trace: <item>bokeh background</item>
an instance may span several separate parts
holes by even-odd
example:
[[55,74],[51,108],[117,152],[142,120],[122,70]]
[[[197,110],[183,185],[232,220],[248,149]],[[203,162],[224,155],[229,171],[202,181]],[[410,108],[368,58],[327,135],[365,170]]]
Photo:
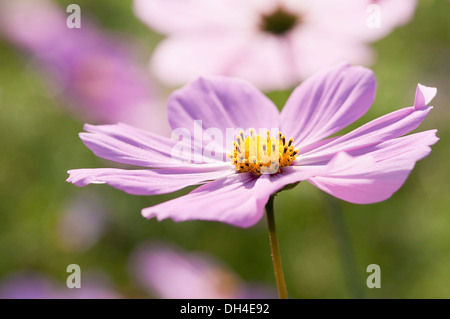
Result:
[[[165,242],[187,251],[198,252],[219,260],[244,281],[256,282],[275,291],[266,220],[247,230],[215,222],[195,221],[180,223],[144,219],[140,214],[141,209],[186,193],[191,189],[172,194],[149,197],[132,196],[104,185],[96,185],[80,188],[65,182],[67,169],[110,166],[105,161],[93,155],[77,137],[83,126],[83,119],[66,110],[68,102],[55,97],[30,54],[0,36],[0,283],[19,271],[38,273],[64,285],[68,274],[65,270],[69,264],[79,264],[83,274],[88,271],[98,273],[107,280],[110,288],[124,298],[139,298],[160,297],[144,290],[130,271],[130,256],[144,242]],[[275,200],[276,220],[288,291],[291,298],[450,298],[450,171],[449,166],[450,140],[450,4],[444,0],[420,0],[413,20],[372,45],[378,57],[372,67],[379,82],[374,106],[353,127],[400,108],[412,105],[417,83],[438,88],[437,95],[431,104],[436,106],[418,130],[438,129],[439,142],[432,147],[432,153],[417,164],[404,186],[387,201],[369,205],[356,205],[333,199],[307,183],[302,183],[293,190],[280,193]],[[82,10],[82,19],[89,17],[105,32],[130,44],[137,65],[145,69],[152,51],[163,37],[151,31],[133,15],[130,0],[112,1],[77,1]],[[381,289],[369,289],[366,285],[368,264],[378,264],[381,268]],[[280,109],[291,91],[268,92],[269,96]],[[163,102],[171,91],[167,88],[158,87]],[[63,10],[74,1],[57,1]]]

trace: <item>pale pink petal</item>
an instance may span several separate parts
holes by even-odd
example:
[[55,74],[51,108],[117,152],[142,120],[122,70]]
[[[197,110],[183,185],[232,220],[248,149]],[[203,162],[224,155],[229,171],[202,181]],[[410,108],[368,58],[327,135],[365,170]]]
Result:
[[[161,32],[170,35],[156,49],[152,65],[159,79],[170,85],[180,85],[199,75],[215,74],[236,76],[250,81],[263,90],[271,90],[290,87],[322,68],[343,60],[365,65],[372,63],[374,58],[373,51],[367,46],[367,42],[377,40],[391,32],[394,28],[410,20],[415,10],[417,0],[345,0],[341,1],[329,0],[252,0],[240,1],[236,0],[220,1],[196,0],[135,0],[135,13],[149,26]],[[271,15],[278,7],[298,17],[297,25],[283,35],[276,35],[262,30],[261,23],[264,15]],[[370,8],[376,6],[381,13],[379,26],[372,27]],[[280,44],[277,51],[276,43]]]
[[[255,187],[259,188],[262,199],[266,198],[267,194],[271,195],[276,193],[284,187],[289,185],[293,185],[306,180],[314,176],[319,176],[324,175],[328,171],[328,167],[329,163],[323,164],[313,165],[295,166],[281,167],[281,173],[271,174],[264,174],[260,176],[257,182]],[[259,196],[258,192],[255,196]]]
[[202,120],[202,129],[214,128],[219,130],[225,136],[227,129],[246,129],[250,128],[259,129],[279,129],[279,113],[275,105],[262,93],[249,83],[240,79],[216,76],[205,78],[201,78],[174,92],[170,97],[168,103],[168,109],[169,123],[172,129],[181,128],[186,128],[191,132],[191,136],[195,137],[194,125],[194,121]]
[[[309,182],[326,192],[334,196],[349,202],[360,204],[365,204],[379,202],[387,199],[402,186],[417,161],[428,155],[431,151],[430,146],[434,144],[438,139],[435,135],[436,131],[432,130],[411,135],[387,141],[371,148],[366,149],[366,153],[353,157],[344,153],[340,153],[329,163],[329,171],[323,176],[318,176],[307,179]],[[355,150],[355,154],[361,153],[361,151],[357,152]]]
[[343,151],[347,152],[355,150],[380,143],[406,134],[418,127],[428,114],[432,107],[428,107],[419,109],[412,107],[404,108],[388,114],[374,120],[356,129],[349,133],[339,137],[328,143],[300,156],[296,161],[298,165],[303,165],[307,163],[315,163],[328,160],[337,153]]
[[[180,157],[177,153],[172,154],[173,148],[178,142],[165,137],[120,123],[116,125],[101,125],[97,126],[89,125],[85,125],[85,129],[89,133],[80,133],[81,138],[87,147],[99,157],[121,163],[133,165],[158,168],[173,167],[197,166],[201,163],[191,164],[186,161],[193,161],[194,153],[192,148],[192,154],[188,154],[184,157]],[[218,162],[213,159],[202,156],[203,162],[209,162],[210,164],[227,165],[226,163]]]
[[419,84],[418,85],[416,90],[416,94],[414,103],[414,107],[417,109],[422,109],[426,107],[431,101],[435,96],[437,92],[437,89],[432,87],[427,87],[423,85]]
[[248,35],[238,47],[237,45],[232,59],[224,60],[229,61],[227,65],[224,64],[221,72],[224,74],[244,79],[250,82],[263,91],[287,89],[294,86],[299,83],[300,79],[293,65],[293,61],[297,58],[292,50],[292,40],[288,35],[283,37],[261,32],[256,32]]
[[251,174],[237,174],[230,177],[216,180],[201,186],[190,193],[186,195],[163,203],[152,207],[142,209],[142,215],[147,218],[156,217],[159,221],[170,218],[177,222],[192,220],[204,220],[224,222],[239,227],[249,227],[255,224],[260,220],[264,213],[264,208],[270,194],[270,190],[264,193],[263,189],[259,190],[255,185],[258,178]]
[[361,117],[371,106],[375,96],[376,82],[371,70],[360,67],[354,67],[347,64],[342,64],[319,73],[307,80],[294,90],[287,102],[281,114],[281,130],[286,136],[294,139],[296,146],[306,145],[315,142],[332,135]]
[[159,81],[169,87],[179,87],[201,76],[218,75],[233,75],[230,71],[234,66],[235,62],[247,56],[241,51],[250,38],[244,34],[237,35],[224,32],[217,34],[190,34],[185,36],[175,35],[162,40],[158,45],[153,53],[150,63],[151,72],[156,76]]
[[237,34],[224,33],[208,34],[194,34],[187,36],[173,36],[162,41],[155,50],[151,62],[151,68],[160,81],[169,86],[181,86],[197,77],[217,74],[241,78],[250,82],[257,87],[264,90],[282,89],[296,85],[299,80],[297,73],[290,62],[294,59],[290,37],[278,37],[265,33],[250,31]]
[[[306,145],[302,145],[298,147],[299,151],[299,154],[306,154],[316,149],[320,148],[320,147],[330,143],[335,140],[341,137],[342,136],[336,136],[334,137],[328,138],[323,140],[311,143]],[[299,161],[294,161],[294,166],[297,162]]]
[[70,175],[67,181],[81,187],[90,184],[107,184],[113,187],[124,191],[127,193],[137,195],[152,195],[170,193],[192,185],[198,185],[208,181],[228,176],[235,174],[235,170],[231,170],[229,167],[224,170],[212,171],[204,171],[196,173],[188,171],[188,172],[179,169],[133,170],[128,170],[109,168],[87,169],[77,169],[67,171]]
[[346,38],[341,35],[336,35],[330,36],[329,31],[318,28],[314,25],[306,24],[292,30],[289,35],[291,46],[291,60],[288,64],[291,69],[291,72],[297,75],[297,81],[307,79],[325,68],[333,66],[343,61],[348,61],[355,65],[371,65],[375,59],[374,51],[368,46],[351,38]]
[[252,12],[247,9],[245,4],[237,0],[218,1],[202,0],[134,0],[133,9],[136,16],[153,29],[164,34],[198,32],[209,32],[212,30],[218,31],[238,27],[244,27],[250,24],[253,17]]
[[155,206],[143,209],[141,214],[147,218],[155,217],[159,220],[170,218],[177,222],[189,220],[206,220],[224,222],[240,227],[249,227],[257,223],[264,214],[264,208],[269,197],[287,185],[294,184],[314,176],[320,176],[326,174],[329,170],[328,164],[283,167],[281,173],[275,174],[266,174],[258,176],[248,173],[235,174],[227,178],[219,179],[201,186],[187,195]]
[[358,41],[370,42],[375,41],[384,37],[393,31],[397,27],[405,24],[412,19],[417,4],[417,0],[344,0],[337,1],[333,0],[313,0],[307,11],[309,23],[326,30],[329,36],[336,36],[351,39]]
[[347,134],[328,140],[323,141],[323,146],[319,143],[312,144],[304,148],[304,150],[296,161],[295,165],[303,165],[309,163],[315,163],[328,160],[337,153],[344,151],[348,153],[354,150],[364,150],[368,147],[406,134],[418,127],[428,114],[432,107],[427,105],[434,97],[436,93],[436,88],[428,87],[419,84],[416,91],[414,106],[401,109],[378,118],[362,126]]

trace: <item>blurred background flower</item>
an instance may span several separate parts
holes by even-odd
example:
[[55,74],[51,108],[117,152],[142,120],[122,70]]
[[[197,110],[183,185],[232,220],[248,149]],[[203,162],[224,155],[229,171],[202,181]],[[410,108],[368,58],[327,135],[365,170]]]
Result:
[[56,230],[57,241],[60,245],[62,249],[70,251],[84,251],[95,245],[104,233],[107,225],[107,212],[103,204],[98,196],[84,194],[77,197],[70,198],[68,204],[63,209]]
[[148,293],[159,298],[170,299],[259,299],[276,298],[276,292],[262,285],[246,283],[227,267],[210,256],[201,253],[184,251],[166,243],[143,243],[133,254],[130,260],[130,274],[141,287]]
[[55,279],[40,273],[32,271],[22,271],[9,274],[0,281],[0,299],[115,299],[122,298],[112,287],[111,283],[103,276],[97,273],[93,273],[84,275],[83,283],[80,288],[74,288],[70,289],[65,285],[56,281]]
[[249,1],[169,0],[134,0],[134,11],[137,16],[154,30],[167,36],[157,47],[151,59],[151,69],[164,84],[171,86],[180,86],[200,75],[219,74],[244,78],[264,90],[286,89],[294,86],[320,69],[344,60],[354,63],[368,65],[374,61],[373,53],[367,43],[377,40],[390,33],[394,28],[407,22],[412,18],[416,5],[416,0],[391,1],[387,0],[347,0],[343,1],[325,0],[253,0]]
[[[114,290],[127,297],[148,298],[147,292],[137,288],[128,271],[128,261],[136,246],[148,240],[170,242],[187,251],[200,251],[225,264],[244,282],[255,282],[274,287],[266,223],[244,230],[220,223],[197,221],[182,223],[147,221],[137,212],[143,207],[152,206],[187,193],[190,189],[173,194],[147,197],[130,196],[114,188],[94,185],[89,189],[81,189],[65,182],[68,169],[79,167],[103,167],[105,163],[94,156],[80,141],[78,135],[89,114],[82,111],[84,103],[73,104],[80,111],[78,118],[65,111],[72,103],[68,101],[69,91],[63,90],[71,80],[49,80],[69,71],[62,61],[55,72],[40,55],[51,54],[51,49],[37,55],[31,47],[7,35],[3,26],[9,19],[19,19],[22,25],[17,27],[38,43],[42,38],[35,22],[44,23],[46,15],[39,13],[49,6],[34,6],[31,0],[34,16],[23,17],[17,12],[1,17],[0,58],[0,207],[0,279],[2,283],[13,273],[23,270],[41,274],[65,288],[66,267],[75,262],[83,270],[98,269],[114,283]],[[450,129],[449,89],[450,26],[448,22],[449,2],[440,0],[420,0],[415,8],[414,16],[405,9],[405,18],[394,18],[395,25],[410,21],[401,27],[391,28],[371,45],[377,57],[372,67],[378,82],[376,101],[366,115],[349,130],[382,115],[412,104],[417,82],[438,89],[439,93],[433,101],[434,110],[421,125],[421,130],[437,128],[440,141],[433,147],[433,155],[416,165],[406,185],[386,202],[364,206],[338,202],[353,248],[355,263],[353,277],[366,298],[450,298],[450,234],[448,230],[450,223],[450,170],[448,166]],[[280,246],[289,293],[292,298],[347,298],[355,296],[346,284],[345,270],[340,263],[337,242],[327,216],[331,213],[321,191],[306,183],[301,183],[296,190],[279,194],[276,203],[276,217]],[[85,38],[86,44],[78,47],[80,58],[94,50],[87,40],[100,34],[108,39],[97,43],[111,42],[133,67],[116,66],[148,76],[145,63],[164,38],[135,17],[132,0],[114,2],[79,0],[82,27],[77,33],[95,29],[95,34]],[[91,219],[94,226],[100,218],[98,233],[85,243],[73,245],[61,237],[64,231],[70,237],[73,230],[61,231],[68,224],[79,230]],[[367,276],[366,267],[373,262],[381,266],[381,289],[368,289],[365,284]],[[291,90],[281,90],[267,93],[278,107],[284,105]],[[69,15],[65,10],[70,1],[59,0],[49,4],[63,20]],[[160,96],[163,101],[169,92],[159,87],[151,80],[147,91],[158,90],[150,98]],[[64,217],[66,211],[71,210],[86,212],[83,218]],[[109,80],[129,79],[108,67],[105,74],[116,74]],[[16,5],[16,0],[2,0],[1,5]],[[54,28],[53,33],[67,32],[66,26]],[[62,39],[53,43],[56,52],[62,51],[57,44],[66,42]],[[93,209],[106,219],[104,225],[101,217],[87,213]],[[382,8],[381,16],[384,20],[390,12]],[[121,58],[112,58],[113,64],[121,65]],[[108,95],[122,94],[120,90],[108,91]],[[245,6],[240,2],[235,11],[239,13]],[[85,208],[77,201],[86,202]],[[102,49],[100,55],[110,51]],[[2,7],[0,15],[7,11]]]
[[83,17],[82,28],[68,28],[66,23],[67,15],[63,9],[46,0],[0,1],[0,33],[9,41],[29,54],[32,67],[38,70],[47,81],[49,93],[60,99],[60,103],[71,110],[84,122],[103,124],[121,122],[164,134],[168,133],[163,105],[157,89],[152,83],[149,75],[142,66],[134,60],[131,50],[127,47],[133,41],[125,41],[119,37],[111,35],[98,29],[93,22]]

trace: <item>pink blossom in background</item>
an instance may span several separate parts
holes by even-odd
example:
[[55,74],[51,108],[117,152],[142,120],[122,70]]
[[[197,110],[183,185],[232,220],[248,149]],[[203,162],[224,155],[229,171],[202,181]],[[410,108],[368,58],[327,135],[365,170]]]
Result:
[[148,243],[140,245],[130,258],[130,272],[137,282],[148,294],[164,299],[252,299],[275,298],[276,294],[263,285],[246,283],[228,268],[211,257],[201,253],[184,251],[171,245],[159,243]]
[[[281,113],[269,99],[249,83],[239,79],[216,76],[201,78],[174,92],[168,100],[169,123],[173,130],[182,128],[191,132],[192,138],[199,129],[207,138],[209,129],[219,130],[225,137],[227,128],[248,130],[250,128],[271,130],[275,128],[287,138],[273,139],[271,143],[287,145],[279,148],[280,159],[266,163],[279,170],[272,174],[257,174],[258,165],[263,162],[261,152],[252,159],[247,155],[248,147],[244,146],[246,153],[240,165],[235,164],[237,146],[227,148],[230,143],[219,144],[215,139],[200,145],[198,140],[178,141],[166,138],[122,124],[97,126],[85,125],[86,132],[79,134],[85,145],[101,158],[146,168],[133,170],[106,168],[70,170],[67,181],[79,186],[95,183],[105,183],[131,194],[140,195],[153,195],[173,192],[191,185],[202,185],[186,195],[142,210],[142,215],[147,218],[155,217],[159,220],[170,218],[176,221],[197,220],[219,221],[242,227],[248,227],[257,223],[264,214],[264,208],[270,196],[288,185],[306,180],[333,196],[352,203],[365,204],[379,202],[387,199],[402,186],[417,161],[427,156],[438,139],[435,130],[406,135],[418,127],[432,109],[428,104],[436,94],[436,89],[418,85],[413,106],[403,108],[371,121],[347,134],[331,137],[366,113],[375,99],[376,81],[371,70],[346,64],[340,64],[318,73],[304,82],[293,91]],[[174,150],[181,142],[194,146],[192,156],[178,158]],[[233,163],[225,160],[230,153],[235,156]],[[202,120],[202,127],[195,127],[195,120]],[[256,138],[250,134],[244,139]],[[184,162],[178,159],[190,159]]]
[[84,121],[89,121],[101,124],[117,123],[121,122],[163,134],[170,131],[165,123],[165,112],[159,100],[156,90],[144,68],[134,61],[126,44],[100,30],[82,14],[81,28],[68,29],[66,21],[69,14],[52,2],[44,0],[19,0],[0,2],[0,35],[32,56],[34,65],[50,83],[51,90],[61,97],[65,104]]
[[56,234],[57,244],[63,249],[67,251],[86,251],[97,243],[105,231],[107,223],[107,212],[100,198],[92,196],[79,196],[70,199],[68,203],[64,207],[57,226],[55,230]]
[[[54,279],[40,273],[25,271],[20,271],[9,274],[1,279],[0,284],[0,299],[117,299],[121,297],[112,287],[108,280],[103,276],[96,273],[87,273],[82,275],[81,280],[81,288],[68,288],[64,282],[58,282]],[[67,277],[71,274],[67,272]]]
[[[288,89],[319,70],[343,60],[356,64],[370,65],[374,59],[373,53],[368,43],[375,41],[387,35],[396,27],[406,23],[413,17],[417,0],[341,0],[233,0],[221,1],[199,0],[134,0],[134,11],[137,17],[155,31],[167,36],[157,47],[151,59],[151,69],[161,82],[170,86],[181,86],[199,76],[216,74],[239,77],[247,80],[262,90]],[[372,23],[379,17],[380,24]],[[375,14],[373,5],[377,5]]]

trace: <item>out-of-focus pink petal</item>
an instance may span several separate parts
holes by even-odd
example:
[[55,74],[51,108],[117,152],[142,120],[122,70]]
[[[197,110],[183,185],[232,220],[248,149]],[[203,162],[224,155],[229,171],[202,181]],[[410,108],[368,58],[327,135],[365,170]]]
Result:
[[133,9],[136,16],[153,29],[164,34],[197,32],[201,33],[205,33],[213,31],[220,32],[221,30],[240,27],[245,27],[252,23],[254,18],[251,11],[247,10],[247,6],[242,1],[234,0],[221,1],[199,0],[134,0]]
[[249,38],[244,35],[237,36],[223,32],[219,34],[191,34],[184,36],[175,35],[162,40],[155,49],[152,55],[150,66],[152,72],[161,82],[170,87],[179,87],[201,76],[218,75],[232,75],[232,70],[236,62],[247,56],[241,50]]
[[7,40],[27,52],[31,58],[32,65],[38,70],[45,80],[50,93],[60,99],[60,104],[85,122],[93,122],[97,124],[105,124],[121,122],[163,134],[169,133],[164,111],[159,95],[144,68],[134,59],[130,44],[99,29],[94,23],[83,16],[81,28],[67,28],[67,14],[62,8],[47,0],[17,0],[15,1],[0,1],[0,34]]
[[216,76],[212,76],[207,78],[201,78],[174,92],[170,97],[168,103],[168,109],[169,123],[172,129],[181,128],[186,128],[191,132],[191,136],[195,137],[194,125],[194,121],[201,120],[203,130],[210,128],[218,129],[224,138],[228,129],[244,129],[253,128],[257,130],[261,128],[270,130],[279,128],[279,112],[273,103],[264,95],[249,83],[240,79]]
[[170,245],[161,243],[152,243],[140,246],[133,254],[130,259],[130,272],[136,279],[142,288],[150,294],[163,299],[221,299],[238,298],[241,291],[244,285],[241,281],[239,277],[217,261],[203,254],[183,251]]
[[224,64],[221,71],[224,74],[229,75],[247,80],[260,89],[264,91],[285,89],[295,86],[299,81],[299,77],[293,65],[293,63],[296,58],[292,50],[292,42],[290,36],[278,37],[268,33],[254,32],[242,39],[240,46],[235,49],[233,58],[228,65]]
[[237,77],[248,81],[262,90],[284,89],[296,85],[299,80],[295,67],[289,62],[298,58],[293,55],[290,37],[277,37],[267,33],[250,31],[237,34],[226,32],[211,34],[191,34],[187,36],[172,36],[161,41],[151,57],[151,68],[160,81],[169,86],[180,86],[200,76],[217,75],[223,75]]
[[270,190],[259,189],[258,187],[254,187],[258,179],[257,177],[251,174],[237,174],[230,177],[216,180],[201,186],[190,193],[186,195],[163,203],[152,207],[142,209],[142,215],[147,218],[157,217],[158,221],[170,218],[177,222],[191,220],[204,220],[224,222],[239,227],[249,227],[257,223],[263,215],[264,211],[264,207],[270,195]]
[[315,142],[332,135],[361,117],[371,106],[375,96],[376,82],[371,70],[360,67],[354,67],[347,64],[341,64],[329,70],[323,71],[307,80],[294,90],[287,102],[281,114],[281,130],[288,137],[293,137],[297,147]]
[[[372,50],[367,46],[368,42],[377,40],[391,32],[394,28],[410,20],[415,9],[417,0],[345,0],[341,1],[327,0],[239,0],[219,1],[195,0],[157,0],[153,1],[135,0],[135,12],[143,21],[156,30],[170,36],[157,47],[152,63],[158,77],[167,84],[177,86],[199,75],[214,74],[236,76],[250,81],[263,90],[285,89],[290,87],[321,69],[343,60],[358,64],[370,64],[374,61]],[[293,25],[287,25],[284,32],[264,27],[267,18],[280,11],[294,17]],[[372,8],[380,14],[372,14]],[[221,44],[219,39],[226,39]]]
[[293,30],[289,35],[291,50],[291,60],[288,64],[291,69],[291,73],[296,74],[296,86],[302,80],[310,77],[327,67],[331,67],[343,61],[350,61],[355,65],[371,65],[375,59],[374,52],[369,46],[354,39],[337,35],[330,37],[329,30],[324,30],[314,25],[307,24]]
[[209,181],[235,174],[235,171],[230,169],[230,165],[224,168],[224,170],[199,172],[200,173],[185,172],[175,169],[137,170],[128,170],[109,168],[68,170],[70,175],[67,181],[81,187],[90,184],[107,184],[113,187],[124,191],[127,193],[137,195],[150,195],[163,194],[173,192],[191,185],[197,185]]
[[[185,167],[191,165],[186,161],[191,161],[193,157],[193,153],[180,157],[176,154],[172,154],[173,148],[178,142],[162,136],[121,123],[116,125],[101,125],[97,126],[89,125],[85,125],[85,130],[89,133],[80,133],[80,137],[87,147],[99,157],[121,163],[133,165],[158,168],[171,167]],[[226,164],[203,156],[203,161],[212,164],[224,165]],[[193,151],[194,148],[188,148]]]
[[[417,4],[417,0],[344,0],[340,1],[328,0],[311,0],[308,9],[308,16],[310,23],[327,30],[330,36],[334,35],[340,37],[345,37],[357,41],[372,42],[378,40],[392,32],[397,27],[406,24],[413,16]],[[305,1],[291,1],[289,2],[296,2],[300,3]]]
[[371,148],[366,149],[366,153],[361,154],[361,151],[355,152],[358,156],[353,157],[344,153],[340,153],[332,159],[329,165],[329,171],[323,176],[318,176],[307,179],[309,182],[326,192],[334,196],[349,202],[360,204],[368,204],[382,201],[387,199],[402,186],[417,161],[428,155],[431,150],[429,145],[433,145],[438,139],[435,134],[437,131],[433,130],[410,135],[385,142]]

